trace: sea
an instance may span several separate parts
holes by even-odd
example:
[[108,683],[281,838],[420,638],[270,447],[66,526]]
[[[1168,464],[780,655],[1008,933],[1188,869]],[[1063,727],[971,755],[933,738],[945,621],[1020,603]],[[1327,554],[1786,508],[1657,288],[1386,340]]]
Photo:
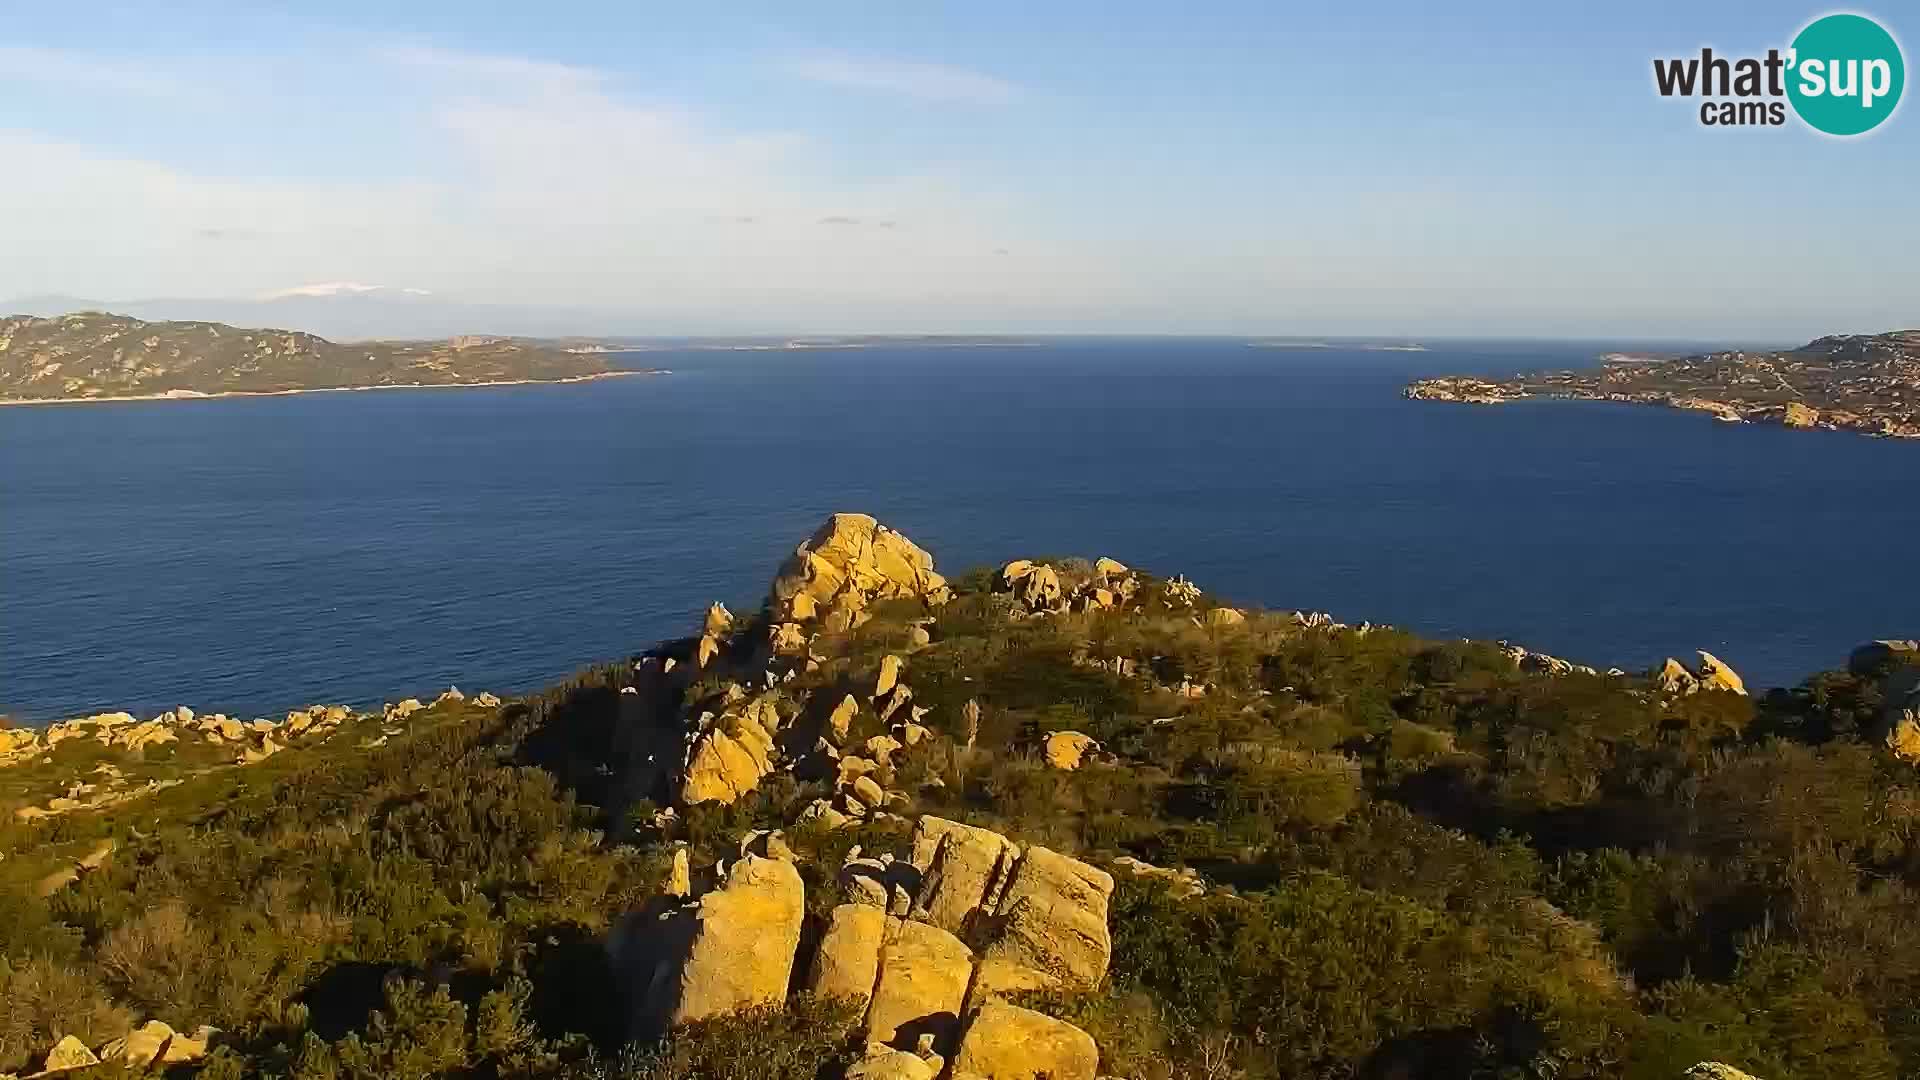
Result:
[[513,694],[694,630],[710,601],[755,609],[781,560],[832,511],[867,511],[927,547],[948,574],[1024,556],[1104,556],[1192,581],[1247,606],[1328,611],[1343,621],[1389,623],[1433,637],[1503,638],[1587,664],[1635,669],[1706,648],[1760,686],[1793,684],[1871,638],[1920,635],[1920,500],[1914,499],[1920,444],[1715,422],[1699,414],[1624,405],[1539,401],[1490,408],[1404,400],[1401,386],[1419,376],[1579,366],[1637,342],[1431,342],[1419,353],[1362,347],[1268,348],[1233,339],[1044,339],[1023,343],[787,349],[661,348],[614,358],[672,374],[560,385],[0,408],[0,711],[28,724],[123,707],[143,715],[178,704],[248,717],[322,701],[365,705],[459,687]]

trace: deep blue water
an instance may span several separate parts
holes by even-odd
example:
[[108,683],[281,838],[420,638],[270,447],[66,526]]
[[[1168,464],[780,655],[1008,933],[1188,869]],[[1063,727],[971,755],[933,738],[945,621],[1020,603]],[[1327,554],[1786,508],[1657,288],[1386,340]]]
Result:
[[781,557],[834,509],[868,510],[927,546],[947,572],[1028,554],[1102,554],[1194,580],[1246,604],[1319,609],[1442,635],[1502,636],[1588,663],[1639,667],[1704,646],[1760,684],[1792,683],[1870,637],[1920,635],[1920,577],[1912,573],[1920,506],[1911,494],[1920,445],[1715,423],[1697,415],[1638,407],[1542,402],[1490,409],[1404,401],[1398,389],[1416,375],[1581,363],[1605,345],[1455,344],[1420,353],[1253,349],[1227,340],[1062,341],[1034,347],[646,354],[674,375],[557,386],[0,409],[0,709],[34,721],[111,707],[146,711],[177,703],[252,715],[319,700],[367,703],[446,686],[517,691],[693,628],[709,600],[754,607]]

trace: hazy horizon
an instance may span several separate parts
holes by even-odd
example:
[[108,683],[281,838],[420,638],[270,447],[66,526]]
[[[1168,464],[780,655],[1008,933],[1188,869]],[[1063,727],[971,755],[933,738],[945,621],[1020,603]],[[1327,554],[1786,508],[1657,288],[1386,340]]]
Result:
[[348,1],[304,14],[211,0],[159,8],[88,3],[14,12],[0,60],[0,204],[12,208],[0,297],[71,296],[113,304],[177,297],[219,311],[297,311],[351,337],[464,332],[656,336],[937,332],[1788,341],[1920,325],[1920,221],[1911,187],[1920,156],[1909,115],[1862,139],[1828,139],[1802,126],[1716,130],[1652,88],[1650,60],[1711,46],[1730,56],[1780,46],[1821,9],[1793,3],[1614,4],[1592,11],[1487,3],[1468,16],[1396,0],[1297,13],[1237,2],[1203,11],[983,4],[958,11],[752,6],[700,13],[581,3],[534,12]]

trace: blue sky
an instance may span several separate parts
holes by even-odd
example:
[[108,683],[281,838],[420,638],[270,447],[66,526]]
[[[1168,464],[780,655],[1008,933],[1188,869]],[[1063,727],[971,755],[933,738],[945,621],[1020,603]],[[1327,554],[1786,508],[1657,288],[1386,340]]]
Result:
[[[1833,141],[1801,128],[1703,129],[1692,105],[1653,94],[1650,59],[1696,52],[1763,53],[1827,8],[1771,3],[1205,3],[893,4],[345,3],[309,7],[240,3],[11,5],[0,42],[0,297],[55,293],[93,298],[244,297],[378,285],[381,295],[580,311],[582,332],[991,331],[1534,335],[1764,339],[1920,325],[1920,120],[1909,106],[1869,138]],[[1902,36],[1920,13],[1864,8]]]

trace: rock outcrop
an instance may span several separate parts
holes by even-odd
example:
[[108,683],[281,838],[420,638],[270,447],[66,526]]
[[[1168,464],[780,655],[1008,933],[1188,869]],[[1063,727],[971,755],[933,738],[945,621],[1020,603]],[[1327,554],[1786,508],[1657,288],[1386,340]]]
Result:
[[932,557],[900,533],[890,529],[866,514],[836,513],[790,557],[773,580],[768,605],[773,623],[802,623],[819,619],[830,632],[849,629],[871,603],[887,599],[914,599],[935,607],[952,598],[948,584],[935,570]]
[[1702,650],[1697,653],[1698,664],[1696,669],[1690,670],[1676,659],[1668,658],[1652,677],[1658,687],[1668,693],[1684,695],[1710,690],[1726,691],[1744,696],[1748,694],[1743,680],[1734,670],[1712,654]]
[[774,736],[780,725],[779,713],[771,698],[762,694],[742,702],[726,703],[718,717],[707,713],[690,739],[678,799],[684,805],[712,802],[731,803],[754,789],[774,765]]
[[1011,594],[1020,609],[1028,613],[1044,613],[1065,610],[1066,597],[1059,575],[1053,567],[1024,560],[1016,560],[1002,567],[997,583],[998,588]]
[[[963,1016],[974,1016],[969,1035],[980,1075],[1032,1076],[1021,1065],[1075,1077],[1093,1041],[1073,1026],[1024,1011],[996,1013],[1004,995],[1035,989],[1084,991],[1100,984],[1112,953],[1106,915],[1114,881],[1105,871],[1039,846],[1025,851],[994,831],[924,816],[917,822],[911,858],[849,852],[838,878],[847,899],[828,915],[800,985],[813,994],[854,1003],[870,1053],[850,1076],[941,1075],[947,1059],[961,1049]],[[669,873],[669,892],[633,939],[656,951],[644,960],[642,1028],[656,1029],[784,1000],[802,932],[805,886],[778,834],[753,833],[742,846],[746,852],[703,897],[686,902],[674,893],[686,870]],[[1024,1056],[997,1042],[1005,1037],[1033,1041]]]

